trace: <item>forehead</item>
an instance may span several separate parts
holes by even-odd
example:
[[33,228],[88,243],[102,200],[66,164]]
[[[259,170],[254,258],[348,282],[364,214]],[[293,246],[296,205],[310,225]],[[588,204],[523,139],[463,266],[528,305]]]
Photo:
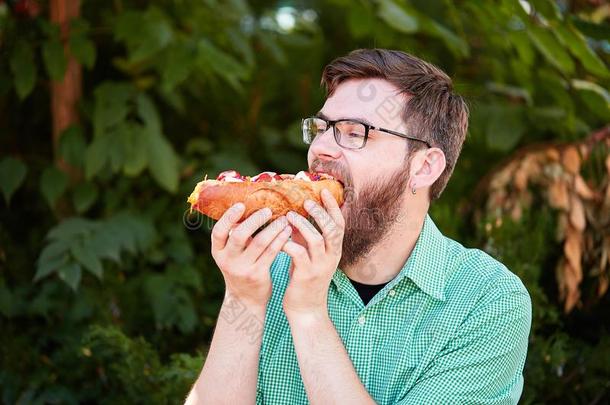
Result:
[[352,118],[360,118],[377,126],[391,125],[395,127],[400,125],[406,98],[404,94],[400,94],[398,88],[387,81],[382,79],[352,79],[338,85],[333,95],[326,100],[322,111],[329,119]]

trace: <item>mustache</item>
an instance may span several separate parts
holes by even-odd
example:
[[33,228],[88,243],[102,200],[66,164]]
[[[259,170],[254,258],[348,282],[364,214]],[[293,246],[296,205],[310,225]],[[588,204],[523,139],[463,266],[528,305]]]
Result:
[[350,172],[340,164],[336,162],[323,162],[319,159],[315,158],[309,168],[309,172],[316,172],[321,171],[327,173],[336,178],[341,180],[345,187],[352,186],[352,177]]

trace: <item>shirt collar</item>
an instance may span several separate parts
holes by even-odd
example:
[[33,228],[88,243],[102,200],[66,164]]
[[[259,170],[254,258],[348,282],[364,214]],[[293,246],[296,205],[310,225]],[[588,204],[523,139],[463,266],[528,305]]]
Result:
[[[408,259],[396,277],[389,282],[385,288],[390,289],[406,277],[413,281],[422,291],[434,298],[443,301],[446,299],[444,293],[446,281],[447,243],[446,238],[439,230],[429,214],[426,214],[423,226],[416,243]],[[341,270],[337,269],[333,276],[333,281],[340,291],[349,280]]]

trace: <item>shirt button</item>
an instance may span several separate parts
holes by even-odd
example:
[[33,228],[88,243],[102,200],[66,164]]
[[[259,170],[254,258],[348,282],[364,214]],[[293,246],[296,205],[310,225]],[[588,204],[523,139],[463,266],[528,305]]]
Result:
[[360,316],[358,319],[358,323],[361,325],[363,325],[365,322],[365,318],[364,316]]
[[390,296],[394,296],[396,294],[395,290],[391,289],[390,291],[389,289],[388,295]]

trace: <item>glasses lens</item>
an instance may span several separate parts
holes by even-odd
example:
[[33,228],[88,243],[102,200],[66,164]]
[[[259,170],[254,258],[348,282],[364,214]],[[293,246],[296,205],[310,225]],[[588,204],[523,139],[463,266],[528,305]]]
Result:
[[356,122],[347,120],[337,122],[335,126],[337,133],[337,142],[343,147],[351,149],[358,149],[363,147],[365,138],[366,130],[365,126],[363,124]]
[[311,144],[316,137],[317,136],[323,134],[326,130],[326,122],[323,120],[315,117],[311,117],[303,120],[302,127],[303,141],[307,144]]

